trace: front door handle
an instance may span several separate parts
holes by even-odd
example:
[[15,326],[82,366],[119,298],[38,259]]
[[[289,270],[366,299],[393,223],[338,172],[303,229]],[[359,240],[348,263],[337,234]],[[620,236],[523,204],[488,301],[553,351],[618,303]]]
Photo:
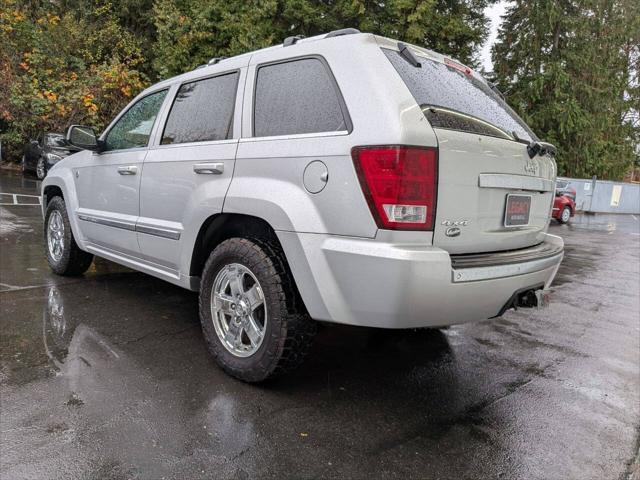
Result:
[[137,167],[135,166],[123,166],[118,168],[117,170],[120,175],[135,175],[137,172]]
[[224,163],[201,163],[193,165],[193,169],[196,174],[216,174],[218,175],[224,173]]

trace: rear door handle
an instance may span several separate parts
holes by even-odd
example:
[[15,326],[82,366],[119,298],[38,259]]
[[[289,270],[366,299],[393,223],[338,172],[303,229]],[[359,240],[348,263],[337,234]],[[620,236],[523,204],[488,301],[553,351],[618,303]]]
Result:
[[218,175],[224,173],[224,163],[201,163],[193,165],[193,169],[196,174],[216,174]]
[[137,172],[137,167],[135,166],[121,166],[123,167],[118,167],[117,170],[120,175],[135,175]]

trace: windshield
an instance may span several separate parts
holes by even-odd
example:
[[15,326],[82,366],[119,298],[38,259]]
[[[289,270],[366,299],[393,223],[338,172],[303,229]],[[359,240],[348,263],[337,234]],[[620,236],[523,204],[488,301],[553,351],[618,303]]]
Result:
[[66,141],[64,136],[61,134],[47,134],[46,137],[46,142],[48,146],[57,147],[68,147],[68,145]]
[[433,127],[466,131],[473,133],[513,139],[513,131],[521,139],[529,141],[537,140],[536,136],[500,96],[484,81],[464,72],[457,68],[420,56],[421,68],[415,67],[405,60],[397,51],[383,49],[383,51],[407,86],[417,102],[422,108]]

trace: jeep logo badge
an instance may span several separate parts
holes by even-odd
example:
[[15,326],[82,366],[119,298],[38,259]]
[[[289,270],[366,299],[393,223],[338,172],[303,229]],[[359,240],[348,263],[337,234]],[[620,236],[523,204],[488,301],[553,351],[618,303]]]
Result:
[[445,235],[449,237],[455,237],[459,236],[461,232],[460,228],[456,227],[449,227],[451,228],[447,228],[445,232]]

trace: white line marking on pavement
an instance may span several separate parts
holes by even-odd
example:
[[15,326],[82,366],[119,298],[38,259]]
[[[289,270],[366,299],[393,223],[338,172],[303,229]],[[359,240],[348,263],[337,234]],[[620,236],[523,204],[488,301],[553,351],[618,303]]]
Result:
[[46,287],[49,285],[37,285],[17,286],[13,285],[4,283],[0,283],[0,293],[5,292],[21,290],[37,288],[42,287]]
[[[11,202],[0,202],[0,206],[42,206],[42,197],[37,195],[22,194],[16,193],[8,193],[0,192],[0,198],[6,196],[11,197]],[[25,197],[28,199],[34,198],[37,199],[38,203],[24,203],[19,200],[20,197]]]

